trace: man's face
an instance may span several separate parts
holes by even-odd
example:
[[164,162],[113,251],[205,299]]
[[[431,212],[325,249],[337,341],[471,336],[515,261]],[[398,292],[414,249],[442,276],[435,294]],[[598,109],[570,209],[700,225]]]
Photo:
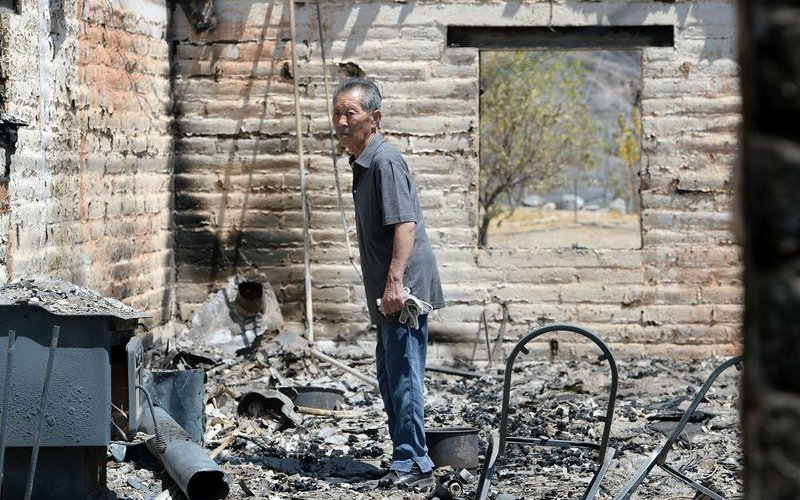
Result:
[[380,110],[369,113],[362,108],[359,90],[338,95],[334,103],[333,116],[334,126],[338,140],[354,154],[360,154],[372,134],[376,129],[380,119]]

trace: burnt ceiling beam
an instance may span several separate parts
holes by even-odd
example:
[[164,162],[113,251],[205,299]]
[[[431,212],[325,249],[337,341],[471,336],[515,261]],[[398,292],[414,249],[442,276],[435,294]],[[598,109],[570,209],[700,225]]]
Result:
[[212,30],[217,24],[217,20],[214,14],[214,0],[177,0],[196,32],[202,32]]
[[551,48],[574,49],[632,49],[648,47],[674,47],[674,27],[670,25],[645,25],[641,26],[447,26],[447,47],[470,47],[482,49],[532,49]]

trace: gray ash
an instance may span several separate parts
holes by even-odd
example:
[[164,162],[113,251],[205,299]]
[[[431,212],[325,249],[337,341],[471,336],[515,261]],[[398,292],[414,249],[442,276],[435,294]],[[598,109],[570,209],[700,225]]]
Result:
[[24,279],[5,284],[0,287],[0,306],[22,306],[26,305],[39,307],[55,315],[110,316],[128,320],[149,317],[147,313],[140,311],[128,306],[116,299],[102,296],[92,290],[64,281],[48,279]]

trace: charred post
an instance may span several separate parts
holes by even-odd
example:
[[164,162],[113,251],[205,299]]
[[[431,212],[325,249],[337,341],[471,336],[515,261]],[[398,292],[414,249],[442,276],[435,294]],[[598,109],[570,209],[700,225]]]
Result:
[[779,499],[800,497],[800,478],[792,472],[800,465],[800,441],[791,438],[800,424],[800,379],[796,376],[800,357],[800,325],[797,321],[797,312],[800,307],[800,289],[797,276],[800,263],[800,208],[796,194],[800,188],[800,129],[796,126],[800,113],[800,57],[796,49],[800,41],[800,6],[791,1],[761,2],[750,0],[741,3],[741,63],[743,102],[743,144],[741,168],[745,271],[745,341],[748,365],[745,375],[744,431],[746,452],[745,465],[745,497],[753,499]]

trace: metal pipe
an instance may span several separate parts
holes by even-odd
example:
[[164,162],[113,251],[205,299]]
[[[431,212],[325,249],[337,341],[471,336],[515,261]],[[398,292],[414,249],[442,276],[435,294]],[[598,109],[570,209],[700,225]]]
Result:
[[378,381],[374,378],[364,374],[355,369],[313,348],[309,348],[309,352],[313,355],[324,361],[328,362],[357,377],[368,383],[370,385],[377,390],[379,387]]
[[5,441],[8,417],[8,406],[10,387],[10,381],[12,372],[13,358],[13,351],[16,334],[15,330],[9,330],[8,337],[6,365],[6,370],[4,384],[4,389],[2,399],[2,418],[0,421],[0,493],[2,489],[4,469]]
[[30,500],[32,492],[39,452],[44,416],[47,395],[51,378],[52,368],[60,331],[60,326],[54,324],[52,333],[48,361],[45,373],[42,394],[40,401],[38,416],[37,428],[31,453],[31,457],[24,499]]
[[313,311],[310,260],[309,216],[305,166],[303,148],[301,113],[299,98],[299,85],[298,62],[296,45],[295,10],[294,0],[288,0],[289,5],[292,64],[294,87],[295,115],[299,166],[300,170],[300,182],[304,243],[304,274],[306,317],[306,333],[309,344],[314,342],[313,321]]
[[146,444],[151,453],[159,458],[167,471],[189,500],[204,499],[202,500],[225,499],[230,491],[227,475],[210,457],[203,448],[193,442],[188,434],[162,407],[154,406],[152,412],[144,412],[140,426],[141,431],[150,434],[158,434],[158,439],[148,439]]
[[263,311],[264,305],[264,289],[262,284],[256,281],[243,281],[237,285],[237,294],[234,303],[237,312],[244,318],[253,318]]
[[318,24],[319,40],[323,71],[323,78],[328,117],[329,138],[331,145],[331,154],[333,165],[335,182],[342,225],[349,259],[360,280],[363,281],[363,277],[358,266],[356,265],[349,236],[349,231],[345,213],[339,172],[337,164],[336,144],[332,121],[332,107],[329,89],[322,23],[320,1],[316,0],[316,9]]

